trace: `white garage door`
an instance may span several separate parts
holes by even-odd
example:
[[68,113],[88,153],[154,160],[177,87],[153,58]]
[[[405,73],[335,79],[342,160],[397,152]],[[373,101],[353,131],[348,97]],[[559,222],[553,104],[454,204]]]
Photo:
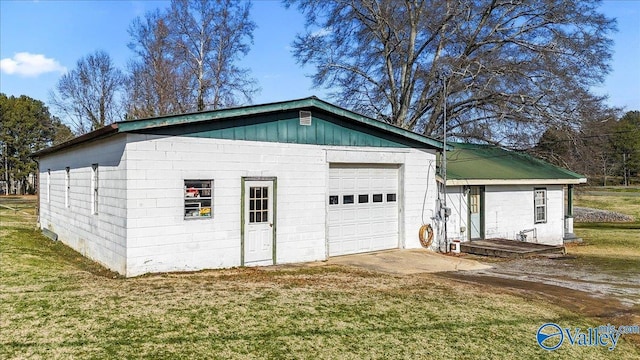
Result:
[[398,247],[398,166],[356,165],[345,166],[332,164],[330,168],[329,180],[328,221],[329,256],[334,256],[389,249]]

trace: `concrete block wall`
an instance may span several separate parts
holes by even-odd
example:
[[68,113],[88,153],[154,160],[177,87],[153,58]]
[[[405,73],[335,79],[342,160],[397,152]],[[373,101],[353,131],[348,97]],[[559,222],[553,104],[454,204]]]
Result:
[[[435,189],[434,171],[427,173],[427,166],[435,160],[434,153],[412,149],[395,149],[340,147],[241,141],[185,137],[169,137],[135,134],[127,134],[127,209],[128,243],[127,276],[134,276],[148,272],[192,270],[240,266],[240,241],[241,177],[277,177],[277,263],[291,263],[326,259],[326,211],[329,162],[378,163],[399,163],[403,169],[405,181],[403,185],[404,221],[401,225],[401,245],[408,247],[419,247],[417,232],[421,224],[423,196],[428,189],[426,206],[432,206],[435,201]],[[213,219],[183,219],[183,185],[185,179],[213,179]]]
[[[129,235],[127,275],[132,276],[148,272],[192,270],[240,266],[240,245],[241,177],[277,177],[277,263],[324,260],[324,206],[323,186],[325,174],[324,157],[317,147],[184,137],[162,137],[142,135],[129,135],[127,149],[128,161],[127,198]],[[183,184],[188,179],[213,179],[213,218],[184,219]]]
[[[436,158],[434,150],[418,150],[412,149],[407,155],[403,169],[403,173],[401,179],[403,191],[402,208],[404,219],[404,229],[401,229],[401,241],[404,236],[404,247],[409,249],[414,248],[421,248],[419,237],[419,230],[423,224],[431,224],[435,230],[434,220],[431,219],[435,214],[435,206],[437,195],[437,184],[435,180]],[[435,251],[437,248],[437,242],[435,238],[431,247]]]
[[[46,156],[39,159],[39,178],[40,214],[39,219],[41,228],[46,228],[58,234],[59,240],[85,256],[119,273],[125,273],[126,257],[126,216],[125,187],[126,169],[124,156],[125,136],[117,136]],[[98,164],[98,181],[99,193],[97,214],[92,214],[92,164]],[[69,167],[69,183],[68,206],[66,200],[66,167]]]

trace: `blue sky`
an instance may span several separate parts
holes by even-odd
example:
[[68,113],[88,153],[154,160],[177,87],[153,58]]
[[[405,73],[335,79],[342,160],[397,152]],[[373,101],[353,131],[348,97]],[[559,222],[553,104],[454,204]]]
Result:
[[[0,91],[9,95],[26,95],[47,103],[51,91],[64,71],[73,69],[78,59],[100,49],[109,53],[117,66],[123,69],[133,53],[126,46],[130,39],[127,30],[132,20],[150,10],[168,6],[168,1],[132,1],[128,0],[112,1],[54,1],[48,0],[28,1],[0,0]],[[296,34],[304,30],[304,20],[296,9],[286,9],[277,0],[254,0],[252,16],[258,27],[254,33],[254,43],[249,54],[243,61],[242,65],[251,69],[262,90],[254,99],[254,104],[286,100],[314,95],[324,98],[326,93],[323,89],[311,89],[311,81],[306,75],[312,72],[313,68],[302,68],[296,64],[291,54],[290,45]],[[631,110],[640,110],[640,1],[628,0],[610,0],[603,3],[602,10],[607,16],[617,18],[619,32],[613,35],[615,43],[612,70],[603,86],[593,89],[597,94],[609,94],[609,104]]]

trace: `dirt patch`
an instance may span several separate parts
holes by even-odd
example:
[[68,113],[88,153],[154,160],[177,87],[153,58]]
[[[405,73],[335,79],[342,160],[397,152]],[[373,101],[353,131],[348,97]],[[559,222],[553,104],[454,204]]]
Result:
[[[443,278],[450,279],[482,288],[492,292],[498,290],[513,293],[533,301],[544,300],[576,313],[595,319],[602,324],[625,325],[640,325],[640,277],[632,276],[607,274],[594,269],[576,264],[576,257],[571,256],[559,257],[548,256],[525,259],[518,259],[493,263],[493,268],[485,270],[448,273],[441,273],[434,275]],[[640,335],[626,335],[629,341],[640,345]]]

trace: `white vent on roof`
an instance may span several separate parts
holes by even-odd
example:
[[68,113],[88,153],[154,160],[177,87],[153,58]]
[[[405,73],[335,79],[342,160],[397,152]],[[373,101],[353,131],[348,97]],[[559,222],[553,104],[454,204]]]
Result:
[[300,111],[299,113],[300,125],[309,126],[310,126],[312,122],[311,113],[310,111]]

